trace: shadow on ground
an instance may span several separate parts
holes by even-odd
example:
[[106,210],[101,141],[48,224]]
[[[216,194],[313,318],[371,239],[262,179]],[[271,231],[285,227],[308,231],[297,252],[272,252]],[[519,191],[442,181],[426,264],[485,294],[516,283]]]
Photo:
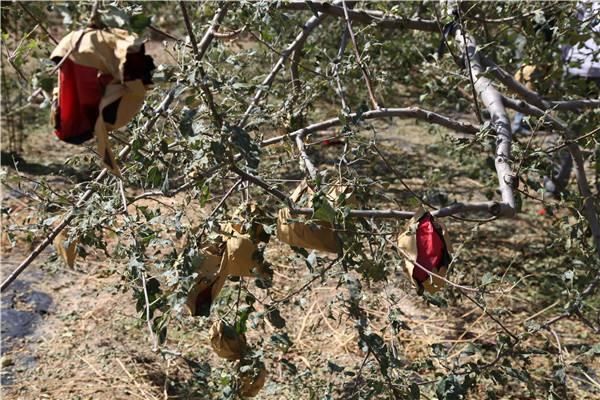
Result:
[[0,318],[2,322],[0,333],[1,339],[2,371],[0,375],[0,382],[3,386],[13,383],[15,369],[31,368],[35,362],[35,358],[28,353],[24,357],[12,358],[6,354],[18,350],[26,345],[28,337],[35,336],[35,328],[40,322],[43,315],[47,314],[53,302],[49,294],[31,289],[31,282],[22,280],[16,280],[11,285],[7,293],[3,294],[1,300]]
[[20,172],[38,176],[59,175],[73,178],[78,182],[89,180],[90,175],[89,171],[80,171],[63,164],[55,163],[44,164],[35,162],[30,162],[26,160],[18,154],[1,151],[0,164],[7,167],[11,168]]

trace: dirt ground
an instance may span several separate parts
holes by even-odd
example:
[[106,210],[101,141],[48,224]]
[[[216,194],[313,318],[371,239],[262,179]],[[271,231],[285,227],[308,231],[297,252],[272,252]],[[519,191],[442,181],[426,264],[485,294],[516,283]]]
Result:
[[[123,289],[120,271],[125,266],[122,260],[109,260],[101,252],[93,252],[71,269],[64,266],[51,247],[46,249],[2,297],[2,398],[7,399],[183,399],[207,398],[198,393],[217,392],[214,380],[206,380],[205,376],[224,377],[232,370],[232,363],[218,358],[210,351],[208,335],[209,319],[187,317],[178,322],[161,350],[153,352],[146,325],[137,314],[131,293]],[[340,305],[344,290],[336,287],[340,271],[333,271],[311,286],[312,290],[295,297],[280,308],[292,344],[284,350],[270,338],[281,331],[268,322],[249,333],[248,340],[264,350],[267,357],[268,380],[257,399],[304,398],[322,398],[331,388],[332,398],[352,398],[363,372],[366,380],[377,368],[376,362],[358,347],[356,329]],[[452,360],[467,357],[464,352],[469,342],[494,343],[499,329],[480,309],[463,299],[454,301],[452,307],[440,308],[431,305],[415,294],[399,265],[386,283],[364,284],[365,306],[373,327],[402,354],[407,363],[419,362],[430,356],[434,345],[444,346]],[[515,220],[482,225],[473,237],[472,225],[450,220],[449,228],[470,255],[471,265],[457,265],[451,279],[459,282],[476,269],[473,264],[480,263],[483,270],[491,252],[505,270],[498,280],[510,274],[517,280],[531,271],[511,271],[525,253],[543,250],[542,234],[549,226],[532,206]],[[311,277],[303,261],[291,255],[288,247],[276,242],[269,245],[266,254],[274,269],[274,288],[268,292],[251,284],[250,289],[259,300],[277,299],[302,286]],[[426,168],[435,168],[435,160],[422,149],[439,141],[441,137],[424,134],[422,128],[405,122],[385,127],[384,147],[401,159],[419,159]],[[523,319],[537,311],[542,319],[560,312],[528,296],[529,285],[525,279],[516,290],[489,299],[492,308],[501,304],[509,309],[504,317],[511,329],[522,330]],[[62,162],[64,148],[47,132],[39,132],[28,138],[24,155],[26,162],[46,168],[45,178],[59,186],[66,184],[51,172]],[[590,337],[580,322],[564,320],[554,326],[567,355],[581,343],[597,342],[598,337]],[[20,242],[13,248],[3,243],[1,276],[5,277],[28,253],[39,238],[31,244]],[[585,376],[570,374],[569,383],[576,398],[596,398],[600,393]],[[19,194],[3,190],[3,207],[20,208],[24,218],[33,200]],[[391,309],[396,310],[409,329],[393,336],[386,316]],[[543,380],[555,355],[531,364],[531,375]],[[415,375],[413,380],[422,386],[423,398],[435,398],[434,389]],[[506,391],[508,398],[527,398],[523,384]],[[460,182],[469,193],[480,189],[476,181],[465,177]],[[547,348],[556,352],[553,338],[549,334],[535,340],[547,342]],[[390,196],[402,196],[400,187],[389,186]],[[235,282],[228,282],[223,296],[236,289]],[[344,369],[344,373],[333,375],[331,363]],[[22,172],[33,179],[40,179],[39,168],[32,173]],[[417,186],[421,178],[414,177],[406,181]],[[487,398],[484,389],[471,398]],[[505,281],[499,287],[510,288],[514,281]],[[9,175],[15,170],[3,167]],[[443,371],[441,359],[436,367]]]

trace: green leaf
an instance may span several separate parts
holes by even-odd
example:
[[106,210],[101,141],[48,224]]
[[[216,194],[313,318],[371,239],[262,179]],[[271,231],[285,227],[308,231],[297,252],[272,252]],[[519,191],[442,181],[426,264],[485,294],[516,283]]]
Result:
[[437,306],[441,308],[445,308],[448,307],[448,303],[444,298],[437,294],[434,295],[424,291],[423,296],[427,302],[433,305]]
[[133,15],[130,19],[130,26],[133,31],[139,34],[140,33],[151,24],[151,17],[141,14],[135,14],[137,15]]
[[312,218],[316,220],[329,222],[333,224],[335,221],[335,217],[336,213],[335,210],[322,192],[317,192],[313,198],[313,206],[314,208]]
[[495,275],[489,272],[485,272],[481,280],[483,286],[487,285],[495,281],[496,279]]
[[250,314],[254,311],[255,311],[253,307],[251,306],[246,305],[246,306],[241,307],[239,311],[238,312],[236,321],[235,326],[235,330],[240,334],[244,334],[247,330],[247,321],[249,317]]

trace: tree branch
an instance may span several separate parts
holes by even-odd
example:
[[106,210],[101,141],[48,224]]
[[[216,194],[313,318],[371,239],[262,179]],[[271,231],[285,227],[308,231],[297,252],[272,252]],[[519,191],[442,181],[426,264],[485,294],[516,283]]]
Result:
[[218,24],[225,14],[227,9],[226,7],[222,7],[217,13],[203,38],[202,47],[199,48],[194,34],[192,25],[187,12],[187,8],[184,1],[180,1],[179,4],[181,9],[185,24],[195,57],[198,63],[197,69],[200,76],[200,81],[199,85],[202,91],[204,99],[210,111],[211,116],[216,126],[220,129],[223,124],[222,116],[219,113],[216,107],[212,93],[206,82],[206,74],[201,64],[200,63],[208,46],[214,37],[212,33],[214,28],[213,24]]
[[[432,32],[437,32],[438,30],[436,22],[432,20],[425,20],[393,16],[380,11],[364,10],[348,10],[348,17],[354,22],[364,24],[375,24],[380,27],[394,29],[408,29]],[[287,3],[279,4],[279,7],[288,10],[316,10],[322,13],[341,18],[345,17],[344,8],[327,3],[315,2],[310,1],[310,7],[305,0],[293,0]]]
[[549,101],[550,105],[553,110],[562,111],[572,111],[576,112],[585,109],[595,109],[600,108],[600,100],[590,99],[581,99],[579,100],[555,101]]
[[284,193],[277,189],[271,186],[258,177],[244,171],[235,165],[232,165],[230,170],[242,178],[246,181],[253,183],[272,195],[284,203],[292,209],[294,208],[292,200]]
[[499,182],[499,186],[504,204],[508,205],[512,210],[511,214],[514,215],[515,211],[515,203],[513,190],[517,182],[510,165],[512,135],[510,126],[510,122],[502,101],[502,96],[495,88],[490,80],[483,75],[483,70],[475,41],[471,36],[466,34],[457,27],[455,35],[456,41],[464,54],[468,56],[471,61],[471,73],[475,82],[475,88],[484,105],[490,113],[493,127],[497,135],[496,142],[496,150],[495,165]]
[[308,36],[322,21],[327,15],[321,14],[318,16],[313,16],[304,24],[302,32],[297,35],[295,39],[282,53],[282,54],[266,78],[261,83],[261,88],[256,91],[254,96],[238,124],[239,126],[243,126],[246,124],[251,113],[271,86],[275,78],[293,51],[303,45]]
[[[474,104],[476,112],[476,116],[480,124],[483,124],[483,121],[477,97],[472,69],[470,56],[468,51],[464,52],[466,62],[468,75]],[[466,32],[464,27],[460,10],[460,7],[456,7],[458,17],[461,31]],[[467,48],[466,34],[462,35],[463,41],[463,48]]]
[[[511,209],[508,205],[492,201],[487,202],[458,203],[442,208],[431,213],[434,217],[446,217],[460,213],[471,212],[486,212],[496,216],[501,216],[508,215]],[[314,215],[314,208],[297,208],[294,203],[286,194],[264,182],[261,178],[246,172],[232,164],[231,170],[243,179],[256,185],[286,204],[292,214],[301,215]],[[345,210],[346,216],[357,218],[379,218],[402,219],[411,219],[415,213],[411,211],[383,210],[370,210],[352,209],[350,210]]]
[[25,2],[17,2],[18,5],[34,20],[39,27],[49,38],[56,46],[59,43],[57,39],[53,37],[53,36],[40,20],[34,15],[24,3]]
[[600,223],[598,214],[595,207],[594,200],[586,175],[584,161],[579,145],[575,143],[570,143],[567,147],[574,161],[575,165],[576,177],[579,190],[583,198],[583,212],[588,222],[596,248],[598,256],[600,256]]
[[306,171],[313,180],[317,178],[317,171],[314,165],[308,156],[306,152],[304,141],[304,135],[300,134],[295,137],[295,141],[300,154],[300,157],[303,163],[304,167]]
[[490,59],[482,55],[481,61],[484,66],[489,68],[489,70],[499,81],[518,94],[528,102],[542,109],[547,109],[551,105],[545,101],[535,92],[531,90],[516,80],[515,80],[513,76],[497,65]]
[[348,28],[344,29],[340,40],[340,44],[338,48],[338,52],[334,61],[333,71],[332,71],[336,81],[337,91],[338,95],[340,98],[343,112],[347,112],[350,110],[346,102],[343,88],[339,74],[339,64],[341,61],[344,54],[345,49],[347,45],[348,38],[349,32],[348,34]]
[[522,112],[542,118],[558,130],[564,133],[564,138],[568,149],[575,162],[576,175],[579,191],[583,198],[583,213],[590,227],[597,252],[600,257],[600,222],[592,193],[586,175],[583,158],[579,146],[575,141],[582,138],[575,138],[575,133],[562,121],[550,115],[548,111],[545,112],[538,108],[529,104],[524,101],[516,101],[503,96],[502,100],[503,104]]
[[205,53],[209,47],[215,37],[215,35],[219,28],[222,21],[227,13],[229,4],[223,1],[220,6],[213,18],[209,27],[206,31],[198,45],[197,53],[196,56],[201,59],[203,58]]
[[[503,216],[510,215],[510,208],[508,205],[493,201],[487,202],[457,203],[431,212],[432,215],[439,218],[452,216],[457,214],[485,212],[493,216]],[[411,219],[414,215],[414,211],[409,211],[393,210],[389,209],[385,210],[363,209],[350,209],[345,211],[345,215],[352,218],[366,218],[389,219]],[[314,208],[290,208],[291,214],[306,215],[314,215]]]
[[[365,120],[391,117],[408,118],[415,118],[439,125],[460,132],[471,134],[475,134],[479,132],[479,128],[466,122],[458,121],[434,112],[416,107],[408,107],[406,108],[384,108],[377,110],[371,110],[361,114],[356,113],[352,113],[347,116],[348,119],[355,119],[359,118]],[[343,123],[340,119],[336,117],[310,125],[287,134],[263,140],[260,145],[264,147],[280,142],[288,138],[293,138],[299,135],[306,135],[340,125]]]
[[349,16],[348,11],[345,1],[346,0],[342,0],[344,15],[348,32],[352,43],[355,57],[363,75],[367,88],[368,93],[373,109],[379,109],[379,106],[374,94],[371,81],[370,75],[368,69],[362,60],[359,52],[358,47]]

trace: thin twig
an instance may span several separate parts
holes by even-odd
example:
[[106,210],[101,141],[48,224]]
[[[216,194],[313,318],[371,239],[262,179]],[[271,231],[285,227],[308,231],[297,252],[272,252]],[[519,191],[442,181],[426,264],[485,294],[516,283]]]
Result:
[[562,352],[562,348],[559,337],[555,331],[555,330],[550,327],[548,329],[554,337],[556,341],[558,352],[559,359],[562,364],[564,365],[564,360]]
[[243,181],[243,179],[238,179],[234,184],[223,196],[217,205],[213,209],[210,214],[205,220],[204,224],[202,231],[199,236],[199,241],[202,242],[202,238],[204,235],[207,228],[207,222],[211,220],[217,212],[225,203],[228,198],[232,195],[234,191]]
[[231,171],[235,173],[245,180],[255,184],[274,196],[288,206],[288,207],[293,208],[293,203],[289,197],[284,193],[277,189],[271,186],[258,177],[246,172],[234,165],[231,166]]
[[339,258],[335,258],[337,259],[332,260],[328,265],[316,274],[298,289],[288,294],[284,297],[280,299],[275,299],[272,304],[270,309],[275,307],[276,304],[282,303],[287,301],[296,295],[302,292],[309,287],[318,279],[324,276],[324,274],[328,272],[339,260]]
[[122,205],[123,209],[123,213],[126,215],[128,214],[128,210],[127,209],[128,205],[127,200],[124,189],[123,181],[122,179],[118,179],[118,186],[121,197]]
[[346,102],[344,92],[339,73],[339,65],[343,57],[345,49],[347,45],[349,32],[348,34],[347,26],[343,31],[338,49],[338,52],[334,61],[333,71],[332,71],[336,81],[337,91],[339,97],[341,102],[343,112],[347,112],[350,110]]
[[165,37],[182,44],[188,48],[192,48],[191,44],[187,43],[182,39],[175,36],[170,33],[166,32],[159,28],[155,26],[149,24],[148,28],[153,31]]
[[[390,169],[394,174],[409,193],[421,203],[434,210],[439,210],[439,209],[416,194],[404,181],[397,169],[392,166],[387,160],[382,153],[375,144],[372,144],[372,147],[376,152],[382,160],[389,170]],[[461,217],[454,215],[447,215],[450,217],[457,220],[482,223],[483,222],[490,222],[498,217],[494,216],[487,219],[478,219]]]
[[435,21],[412,18],[408,18],[392,15],[388,12],[362,9],[356,9],[344,11],[344,8],[337,5],[326,2],[310,2],[310,6],[306,0],[293,0],[283,3],[282,1],[279,5],[282,9],[295,10],[316,10],[316,11],[341,18],[345,18],[347,13],[350,21],[366,25],[375,24],[379,27],[385,29],[418,30],[430,32],[437,32],[437,26]]
[[489,317],[495,322],[509,335],[517,342],[519,341],[519,338],[514,334],[499,320],[487,310],[487,308],[482,305],[463,291],[461,291],[464,296],[469,300],[476,305]]
[[145,303],[146,319],[149,332],[152,339],[153,347],[153,351],[156,351],[158,348],[158,338],[152,327],[150,307],[149,297],[148,295],[146,281],[146,275],[145,271],[142,271],[141,274],[142,283],[144,294]]
[[437,209],[437,208],[422,198],[417,194],[406,184],[401,176],[397,170],[388,162],[386,158],[375,144],[373,143],[371,146],[379,156],[389,170],[391,170],[402,185],[416,200],[425,205],[433,209]]
[[[208,44],[203,43],[210,43],[213,37],[212,35],[213,25],[210,26],[201,44],[204,45],[199,48],[194,34],[192,25],[188,14],[186,5],[184,1],[180,1],[179,4],[181,9],[185,24],[195,57],[198,63],[197,70],[200,76],[200,80],[199,85],[203,94],[203,97],[210,111],[211,116],[216,126],[220,130],[223,124],[223,119],[216,107],[212,93],[206,82],[207,79],[205,71],[200,63],[207,48],[208,48]],[[227,8],[223,8],[219,11],[223,11],[223,15]]]
[[238,123],[238,125],[243,127],[246,124],[251,113],[266,93],[271,86],[277,75],[293,51],[304,43],[306,39],[315,28],[320,25],[325,16],[323,13],[318,16],[313,16],[304,24],[302,32],[298,34],[293,42],[283,51],[281,56],[271,70],[267,77],[262,81],[259,89],[255,93],[249,105]]
[[594,135],[600,131],[600,127],[597,127],[591,131],[576,138],[572,139],[566,139],[564,144],[559,145],[545,150],[545,153],[549,154],[550,153],[555,152],[569,146],[569,144],[576,143],[593,135]]
[[400,248],[395,246],[398,251],[403,258],[408,261],[412,264],[428,274],[439,279],[443,281],[449,285],[457,288],[463,290],[473,292],[480,292],[479,289],[467,286],[461,285],[451,281],[444,277],[430,270],[423,266],[415,260],[412,259],[404,250]]
[[38,26],[50,39],[54,44],[58,44],[59,43],[48,30],[44,25],[28,8],[25,4],[25,3],[20,1],[16,3],[35,21]]
[[367,88],[368,93],[373,109],[379,109],[379,106],[374,94],[371,81],[370,75],[367,67],[361,58],[355,36],[353,32],[351,22],[348,14],[348,10],[346,5],[345,0],[342,0],[343,9],[347,27],[351,41],[353,45],[354,53],[356,60],[362,72]]
[[156,397],[149,392],[146,392],[142,387],[126,368],[119,358],[115,358],[117,362],[121,368],[138,389],[140,391],[143,398],[149,398],[149,397],[155,400],[159,400]]
[[[248,29],[247,33],[258,42],[266,47],[270,51],[280,57],[283,57],[286,50],[280,51],[276,49],[270,44],[264,40],[259,36],[255,33]],[[301,69],[323,78],[327,78],[327,75],[305,65],[299,62],[297,65]]]

